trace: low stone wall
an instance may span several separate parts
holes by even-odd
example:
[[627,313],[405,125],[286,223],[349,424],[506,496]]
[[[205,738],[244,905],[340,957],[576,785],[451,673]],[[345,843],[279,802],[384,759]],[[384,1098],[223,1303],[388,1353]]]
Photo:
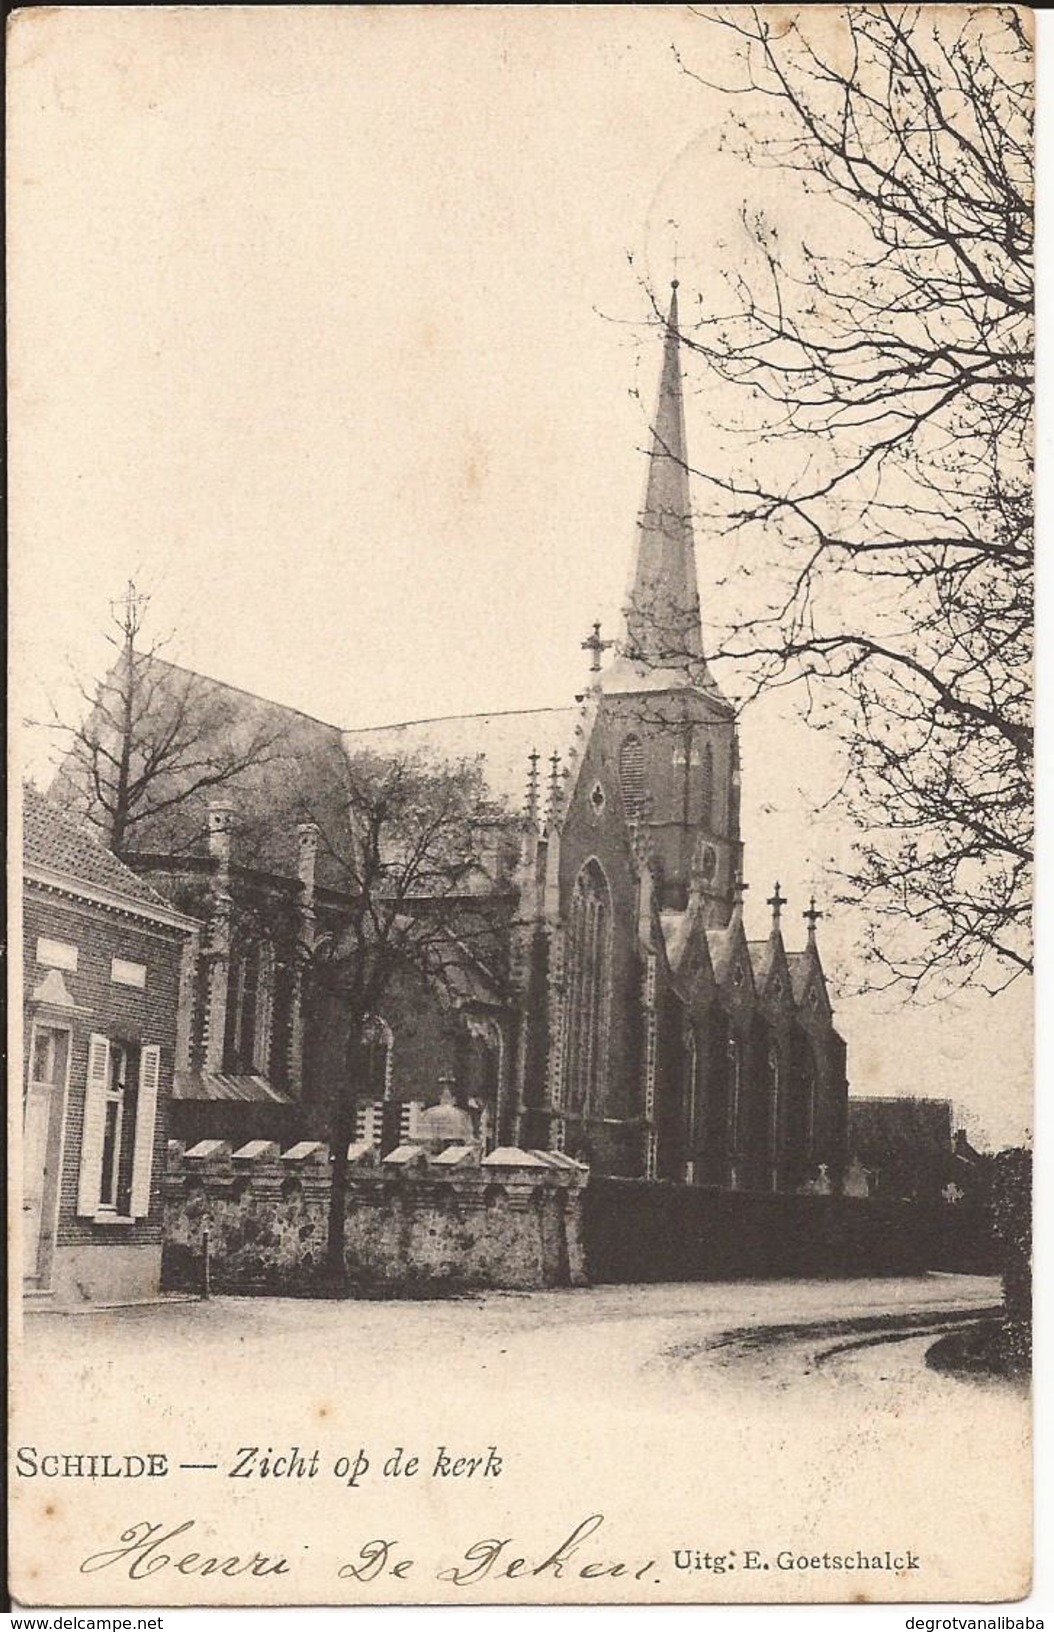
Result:
[[927,1204],[841,1196],[736,1192],[594,1176],[583,1198],[583,1234],[588,1278],[595,1283],[756,1278],[913,1274],[934,1270],[992,1274],[997,1266],[994,1238],[982,1208],[970,1205]]
[[[552,1153],[503,1150],[481,1160],[470,1147],[431,1154],[405,1146],[380,1163],[369,1149],[358,1153],[349,1175],[344,1249],[350,1292],[426,1295],[475,1288],[534,1288],[582,1284],[585,1278],[581,1233],[581,1199],[588,1174],[584,1168]],[[167,1289],[203,1289],[207,1237],[211,1287],[216,1291],[309,1295],[319,1289],[325,1253],[331,1179],[329,1149],[325,1144],[303,1143],[283,1153],[276,1144],[255,1141],[238,1150],[212,1139],[187,1150],[171,1144],[165,1183],[165,1240],[162,1282]]]

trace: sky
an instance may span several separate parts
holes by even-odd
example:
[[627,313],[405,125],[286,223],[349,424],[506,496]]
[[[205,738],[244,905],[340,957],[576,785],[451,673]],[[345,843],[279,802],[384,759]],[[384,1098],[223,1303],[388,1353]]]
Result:
[[[746,251],[738,209],[759,203],[793,229],[798,203],[721,149],[727,105],[678,70],[673,48],[717,75],[722,47],[682,8],[42,8],[15,16],[10,47],[11,656],[16,712],[36,720],[77,707],[71,675],[94,676],[107,663],[106,610],[130,576],[151,595],[150,620],[173,660],[347,727],[465,712],[567,704],[587,677],[581,642],[596,617],[617,634],[644,474],[644,449],[661,345],[642,283],[663,289],[675,272],[688,296]],[[830,858],[845,854],[852,834],[823,804],[838,771],[787,693],[746,710],[742,727],[749,933],[765,934],[771,882],[782,881],[791,946],[811,889],[828,911],[821,932],[855,1092],[950,1096],[980,1143],[1016,1142],[1031,1127],[1028,988],[914,1009],[900,995],[859,996],[858,920],[831,905]],[[697,557],[705,623],[724,567],[721,543],[699,531]],[[23,767],[44,775],[49,738],[34,727],[14,743]],[[704,399],[688,394],[688,445],[700,459],[709,437]]]

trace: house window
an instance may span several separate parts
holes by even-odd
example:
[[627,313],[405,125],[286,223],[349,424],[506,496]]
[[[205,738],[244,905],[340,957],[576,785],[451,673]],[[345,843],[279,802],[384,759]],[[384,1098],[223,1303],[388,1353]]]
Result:
[[65,1058],[69,1033],[64,1029],[42,1026],[34,1029],[30,1079],[31,1085],[51,1088],[60,1084],[65,1074]]
[[112,1210],[123,1216],[129,1216],[138,1086],[139,1051],[136,1045],[113,1043],[110,1052],[110,1068],[106,1094],[99,1204],[102,1209]]
[[89,1041],[77,1207],[78,1215],[104,1221],[111,1219],[131,1220],[149,1215],[153,1160],[153,1147],[160,1073],[160,1048],[93,1035]]

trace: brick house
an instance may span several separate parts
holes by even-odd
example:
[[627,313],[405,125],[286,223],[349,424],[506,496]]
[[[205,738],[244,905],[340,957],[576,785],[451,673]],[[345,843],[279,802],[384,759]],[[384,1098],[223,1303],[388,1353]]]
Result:
[[161,1189],[185,947],[196,924],[173,908],[50,800],[27,788],[23,803],[24,1137],[23,1141],[22,1236],[24,1286],[28,1295],[65,1302],[134,1300],[157,1292],[161,1249]]

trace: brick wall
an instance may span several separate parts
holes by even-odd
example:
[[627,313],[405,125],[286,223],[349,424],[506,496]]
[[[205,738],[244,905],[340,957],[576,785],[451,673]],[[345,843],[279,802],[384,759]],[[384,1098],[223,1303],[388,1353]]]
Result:
[[[474,1164],[445,1170],[420,1156],[409,1166],[380,1165],[354,1169],[349,1181],[345,1257],[351,1291],[422,1294],[451,1292],[476,1287],[524,1288],[579,1284],[583,1277],[579,1220],[584,1170],[500,1168]],[[319,1289],[325,1252],[330,1185],[328,1147],[320,1144],[282,1155],[274,1145],[244,1157],[222,1145],[199,1156],[172,1148],[165,1188],[165,1286],[201,1290],[207,1231],[212,1286],[219,1291],[310,1295]]]

